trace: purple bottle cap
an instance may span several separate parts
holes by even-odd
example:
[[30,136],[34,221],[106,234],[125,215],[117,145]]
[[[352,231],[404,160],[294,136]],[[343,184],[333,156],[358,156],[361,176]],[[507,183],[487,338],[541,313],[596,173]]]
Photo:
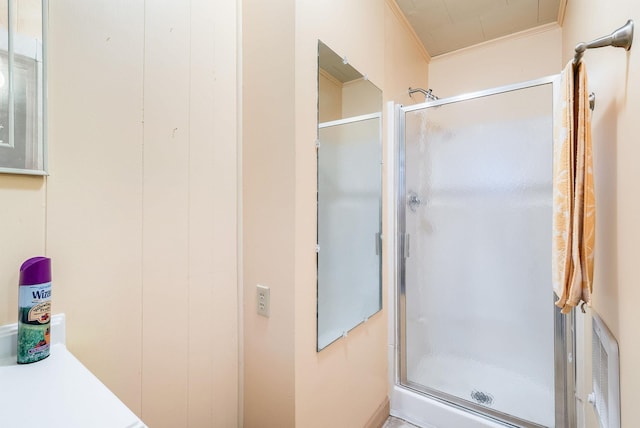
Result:
[[41,284],[51,282],[51,259],[46,257],[35,257],[27,260],[23,263],[20,269],[20,278],[19,285],[30,285]]

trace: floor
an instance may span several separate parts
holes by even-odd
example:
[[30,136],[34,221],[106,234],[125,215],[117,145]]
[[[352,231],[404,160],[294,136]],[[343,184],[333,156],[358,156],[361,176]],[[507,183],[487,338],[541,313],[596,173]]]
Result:
[[385,423],[382,428],[420,428],[415,425],[409,423],[401,419],[391,416],[390,416]]

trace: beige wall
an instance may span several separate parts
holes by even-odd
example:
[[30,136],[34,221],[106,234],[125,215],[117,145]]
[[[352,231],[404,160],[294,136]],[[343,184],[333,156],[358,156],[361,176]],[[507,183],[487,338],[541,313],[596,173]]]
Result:
[[68,314],[67,338],[69,349],[151,427],[237,426],[238,365],[237,361],[236,218],[236,1],[170,1],[159,5],[129,0],[81,2],[63,0],[50,2],[49,63],[49,148],[50,174],[49,179],[0,175],[2,258],[0,262],[0,323],[16,322],[17,267],[25,258],[45,253],[53,259],[53,309]]
[[[416,48],[397,45],[411,39],[403,35],[404,29],[385,16],[390,13],[383,0],[334,1],[314,2],[301,0],[277,3],[277,7],[258,0],[244,0],[243,5],[243,172],[244,320],[244,421],[246,427],[362,427],[387,397],[386,308],[320,353],[316,353],[316,162],[314,142],[317,137],[317,44],[319,38],[341,56],[347,56],[351,64],[381,89],[397,75],[384,69],[386,49],[399,49],[399,68],[413,78],[401,85],[425,84],[427,64]],[[271,287],[271,318],[259,317],[255,312],[255,287],[258,282]],[[277,20],[278,26],[269,25]]]
[[323,71],[318,78],[318,120],[320,123],[363,115],[373,113],[380,112],[381,98],[381,91],[367,79],[363,78],[359,78],[352,81],[343,83]]
[[384,79],[384,9],[384,1],[358,0],[348,2],[334,0],[325,2],[296,1],[296,99],[296,151],[295,166],[297,183],[295,197],[295,281],[296,285],[295,304],[295,381],[296,393],[295,424],[299,427],[318,428],[327,426],[362,427],[387,396],[386,359],[386,324],[383,312],[376,314],[365,323],[352,330],[346,338],[340,339],[320,352],[316,353],[316,268],[314,247],[316,240],[316,157],[313,143],[317,134],[317,124],[315,119],[317,88],[315,81],[316,67],[315,53],[318,38],[342,57],[346,56],[350,64],[377,86],[383,89]]
[[[637,162],[640,157],[640,147],[638,143],[640,108],[640,57],[638,51],[637,37],[630,52],[614,48],[593,49],[587,52],[584,58],[588,73],[590,90],[596,93],[596,105],[592,118],[597,215],[595,270],[593,308],[603,319],[619,342],[620,360],[622,427],[632,427],[638,424],[640,413],[636,402],[640,394],[640,370],[637,363],[640,359],[640,315],[636,304],[640,297],[637,275],[640,207],[640,169]],[[640,3],[634,0],[613,0],[606,3],[594,0],[584,0],[580,2],[569,1],[563,28],[563,58],[565,62],[571,59],[576,44],[609,34],[630,19],[640,22]],[[590,404],[584,404],[588,427],[597,427]],[[588,370],[584,377],[585,385],[581,395],[583,401],[592,386]]]
[[441,98],[527,81],[550,75],[559,73],[561,69],[561,60],[562,30],[557,25],[553,24],[486,43],[435,57],[431,61],[429,70],[430,76],[429,84],[435,95]]
[[[384,24],[385,44],[384,72],[385,76],[383,97],[385,104],[390,101],[406,105],[424,101],[421,97],[411,98],[408,93],[408,87],[427,89],[430,78],[430,63],[431,59],[404,17],[396,5],[395,1],[387,0],[385,4]],[[385,127],[388,121],[384,121]]]
[[[294,58],[295,32],[294,0],[267,2],[260,0],[243,0],[243,12],[243,143],[243,212],[244,352],[244,427],[292,427],[294,423],[294,318],[295,296],[294,224],[295,218],[294,204],[296,183],[295,170],[294,132],[296,120]],[[270,287],[271,313],[269,319],[256,314],[256,283]],[[317,63],[317,44],[313,49]]]
[[343,84],[332,76],[327,72],[323,70],[318,74],[318,121],[321,123],[341,119],[342,117],[342,90]]
[[19,267],[23,261],[32,256],[44,254],[45,244],[46,193],[47,189],[47,183],[45,178],[0,174],[0,198],[3,202],[0,212],[0,243],[2,256],[0,260],[0,325],[17,322],[17,310]]
[[[315,215],[316,160],[313,142],[316,137],[315,109],[316,91],[314,80],[315,70],[314,47],[319,38],[341,56],[346,56],[351,64],[382,90],[384,99],[392,99],[395,94],[387,94],[387,85],[393,87],[394,80],[408,78],[400,85],[426,84],[427,63],[405,29],[398,24],[385,2],[365,0],[345,2],[336,0],[323,2],[298,2],[296,43],[296,110],[301,113],[296,119],[296,306],[296,427],[362,427],[381,404],[385,402],[388,393],[386,344],[387,338],[387,301],[383,301],[383,310],[319,353],[315,352],[316,328],[316,281],[314,245],[316,228]],[[387,54],[395,50],[398,54],[396,68],[405,72],[406,76],[386,68]]]
[[374,113],[381,111],[381,107],[382,95],[380,89],[364,78],[360,78],[349,82],[345,82],[342,93],[342,111],[344,117],[352,117]]

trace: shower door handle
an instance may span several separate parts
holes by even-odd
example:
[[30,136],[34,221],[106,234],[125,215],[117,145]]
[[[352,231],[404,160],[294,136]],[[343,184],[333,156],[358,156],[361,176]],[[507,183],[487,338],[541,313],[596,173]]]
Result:
[[403,234],[402,237],[402,244],[403,256],[405,259],[410,257],[410,235],[408,234]]
[[375,235],[375,252],[376,256],[380,255],[381,249],[381,234],[380,232],[376,232]]

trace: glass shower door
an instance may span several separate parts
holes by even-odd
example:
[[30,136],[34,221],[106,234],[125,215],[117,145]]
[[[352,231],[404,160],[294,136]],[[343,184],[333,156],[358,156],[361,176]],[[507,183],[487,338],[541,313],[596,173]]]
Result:
[[556,422],[556,411],[564,406],[556,378],[556,355],[559,350],[557,316],[553,303],[551,283],[552,159],[552,119],[553,83],[547,83],[401,109],[400,123],[404,136],[401,140],[400,165],[401,174],[399,207],[401,308],[401,384],[484,415],[523,426],[561,427]]

